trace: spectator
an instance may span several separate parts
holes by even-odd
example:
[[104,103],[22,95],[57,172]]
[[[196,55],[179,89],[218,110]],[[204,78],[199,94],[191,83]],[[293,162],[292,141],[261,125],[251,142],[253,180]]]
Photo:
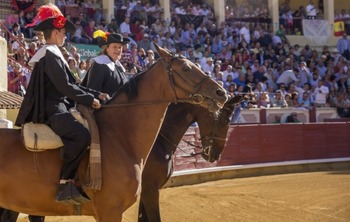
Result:
[[146,67],[147,68],[148,68],[153,64],[155,63],[155,57],[154,53],[150,48],[147,52],[147,56],[144,60]]
[[347,80],[348,76],[345,74],[341,74],[338,76],[339,80],[337,81],[337,85],[338,91],[341,91],[346,92],[347,89],[349,85],[348,86]]
[[350,48],[350,41],[348,38],[347,40],[347,35],[345,32],[343,35],[343,38],[339,38],[337,42],[336,47],[339,53],[345,57],[345,58],[349,60],[350,58],[349,52]]
[[216,35],[218,36],[215,36],[212,42],[211,51],[212,49],[212,54],[217,54],[221,53],[221,52],[223,48],[222,40],[221,39],[221,35]]
[[22,66],[18,64],[15,64],[12,72],[8,72],[8,91],[12,92],[19,95],[23,96],[25,95],[28,84],[28,80],[26,75],[23,71]]
[[[128,45],[129,44],[123,44],[121,57],[119,61],[123,64],[125,69],[128,70],[129,70],[131,66],[134,62],[134,57],[131,51],[129,50]],[[126,65],[126,66],[124,65],[125,63]],[[124,37],[123,39],[125,39]]]
[[138,44],[138,48],[142,48],[146,51],[150,50],[151,44],[150,39],[148,34],[146,34],[148,33],[144,34],[142,40],[137,43]]
[[75,20],[75,22],[79,22],[82,28],[85,29],[88,24],[87,20],[86,19],[86,15],[83,13],[79,13],[77,20]]
[[232,65],[228,65],[226,70],[224,71],[223,72],[223,77],[225,81],[229,75],[230,76],[232,77],[232,80],[238,77],[238,73],[233,71],[233,69]]
[[282,41],[282,42],[287,43],[289,43],[287,38],[286,37],[286,32],[285,28],[283,24],[280,24],[279,27],[279,29],[277,30],[275,35],[279,37]]
[[275,124],[280,123],[281,123],[281,116],[279,115],[275,115],[274,122],[272,123],[277,123]]
[[291,104],[290,107],[295,107],[295,108],[299,107],[298,99],[299,97],[298,92],[294,91],[296,92],[292,92],[291,94],[290,103]]
[[29,44],[29,48],[28,51],[30,55],[31,58],[34,54],[35,54],[38,49],[37,47],[37,43],[36,42],[32,42]]
[[127,34],[129,33],[122,33],[122,35],[124,39],[128,39],[129,40],[129,44],[128,45],[130,50],[133,46],[135,46],[137,47],[137,43],[132,37]]
[[136,3],[135,7],[134,5],[131,11],[132,20],[134,21],[136,20],[140,21],[144,19],[146,20],[147,18],[147,14],[145,9],[142,5],[140,0],[137,0]]
[[74,43],[89,44],[90,42],[90,41],[86,35],[83,28],[78,20],[75,24],[76,28],[76,29],[73,35],[72,34],[72,39],[71,39]]
[[259,65],[257,70],[253,73],[254,77],[254,81],[255,83],[260,82],[262,82],[265,72],[264,67],[265,66]]
[[298,78],[299,73],[299,69],[294,69],[292,70],[287,70],[282,73],[278,78],[276,82],[278,84],[284,83],[284,84],[288,85],[292,82],[298,83],[300,80]]
[[300,122],[297,118],[297,114],[296,112],[292,112],[288,117],[287,115],[286,122],[287,123],[300,123]]
[[306,83],[310,82],[311,78],[312,80],[312,75],[309,68],[307,67],[306,62],[304,62],[304,61],[300,63],[299,68],[299,76],[300,82],[299,80],[298,86],[301,87]]
[[316,19],[316,17],[319,12],[319,11],[314,4],[314,0],[310,0],[308,5],[306,7],[306,11],[307,19]]
[[337,95],[335,102],[334,100],[334,105],[336,108],[337,112],[340,117],[345,118],[350,117],[350,103],[345,97],[346,94],[343,92],[338,92]]
[[276,73],[274,73],[272,68],[267,68],[267,72],[263,74],[267,79],[267,85],[272,87],[272,88],[274,91],[277,90],[277,86],[276,81],[278,77],[278,76],[274,74]]
[[87,72],[86,66],[86,62],[85,61],[81,61],[79,64],[78,69],[80,79],[83,81]]
[[76,83],[79,84],[83,81],[82,80],[79,75],[79,72],[77,67],[76,62],[74,58],[69,58],[68,61],[69,69],[72,74],[74,78]]
[[246,71],[246,82],[245,80],[246,85],[252,86],[250,87],[253,89],[254,89],[256,84],[254,80],[254,76],[251,70],[251,68],[247,68]]
[[302,97],[298,99],[298,106],[302,108],[309,109],[309,110],[312,109],[309,93],[307,92],[303,92]]
[[206,57],[208,58],[202,57],[206,59],[206,62],[203,66],[202,64],[202,68],[203,72],[207,72],[211,75],[210,76],[214,78],[213,74],[212,76],[214,69],[213,58],[211,57]]
[[289,93],[285,93],[287,94],[283,94],[285,95],[284,98],[287,103],[288,108],[289,107],[293,107],[293,104],[291,100],[291,94]]
[[241,107],[245,109],[253,108],[257,108],[257,102],[258,102],[252,89],[254,88],[249,85],[249,84],[245,86],[244,85],[242,93],[244,94],[247,99],[243,101],[242,100]]
[[260,98],[258,102],[258,108],[270,108],[270,101],[269,97],[268,92],[262,92]]
[[141,71],[145,70],[146,66],[145,62],[144,61],[145,57],[146,59],[146,54],[143,48],[138,48],[137,59],[136,57],[137,61],[134,62],[135,67],[139,70],[137,71]]
[[180,40],[180,50],[184,50],[187,46],[191,46],[192,42],[191,35],[191,28],[189,23],[188,22],[185,26],[185,30],[181,33]]
[[89,41],[89,43],[93,44],[97,44],[97,40],[93,38],[93,33],[96,31],[95,26],[95,22],[94,20],[90,20],[88,24],[85,26],[84,30],[85,36]]
[[18,23],[19,14],[17,13],[12,14],[8,15],[4,22],[4,23],[8,30],[9,29],[11,32],[12,30],[12,28],[14,24]]
[[284,95],[281,90],[276,90],[275,95],[270,101],[271,105],[271,107],[278,107],[283,108],[288,107],[288,105],[284,97]]
[[124,22],[123,21],[120,25],[120,33],[129,33],[127,34],[132,35],[130,27],[130,17],[125,17]]
[[118,26],[115,18],[112,18],[111,21],[107,26],[107,31],[111,33],[117,33],[118,29]]
[[329,88],[323,85],[324,81],[323,79],[319,79],[317,87],[314,90],[314,94],[313,92],[314,98],[314,106],[317,107],[326,107],[327,97],[329,93]]
[[18,34],[17,38],[15,36],[14,39],[16,39],[13,43],[12,46],[12,51],[14,54],[18,53],[18,51],[20,47],[25,47],[23,48],[28,49],[28,45],[25,40],[24,38],[24,34],[23,33],[19,33],[21,34]]
[[245,43],[250,44],[250,31],[248,27],[247,23],[243,23],[242,26],[242,28],[240,30],[240,38],[241,40],[247,42]]
[[178,15],[185,15],[186,14],[186,10],[184,8],[183,4],[180,4],[179,6],[175,8],[175,13]]
[[[173,39],[171,38],[170,33],[171,32],[165,32],[164,36],[161,39],[161,43],[162,41],[163,47],[164,47],[175,53],[176,52],[175,43]],[[194,57],[198,58],[200,57],[196,57],[199,55],[194,55],[193,53]]]

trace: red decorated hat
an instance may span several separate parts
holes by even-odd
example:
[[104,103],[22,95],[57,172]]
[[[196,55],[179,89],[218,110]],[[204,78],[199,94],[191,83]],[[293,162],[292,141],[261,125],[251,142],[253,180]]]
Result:
[[27,27],[31,27],[35,26],[33,30],[39,31],[43,31],[47,29],[60,29],[65,28],[67,32],[72,32],[76,29],[74,25],[71,21],[67,20],[57,6],[50,3],[40,7],[36,16],[33,20],[34,21],[26,26]]

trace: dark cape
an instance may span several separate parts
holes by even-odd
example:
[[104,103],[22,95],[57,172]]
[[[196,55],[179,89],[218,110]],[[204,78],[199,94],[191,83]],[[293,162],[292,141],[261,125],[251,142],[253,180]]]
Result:
[[28,85],[26,94],[25,95],[15,123],[16,126],[20,126],[25,123],[29,122],[40,123],[44,123],[45,121],[44,100],[45,102],[44,79],[44,66],[42,62],[40,65],[36,64],[32,72],[30,81]]
[[[47,113],[53,114],[67,111],[64,108],[62,111],[62,105],[68,109],[74,106],[76,101],[77,102],[87,106],[91,106],[94,98],[99,96],[100,92],[76,85],[75,80],[69,69],[64,61],[62,61],[62,57],[58,55],[56,51],[52,52],[47,49],[41,49],[46,52],[41,52],[42,56],[36,61],[27,90],[16,120],[15,125],[20,126],[27,122],[40,123],[46,123],[49,117]],[[47,109],[51,106],[51,110]]]

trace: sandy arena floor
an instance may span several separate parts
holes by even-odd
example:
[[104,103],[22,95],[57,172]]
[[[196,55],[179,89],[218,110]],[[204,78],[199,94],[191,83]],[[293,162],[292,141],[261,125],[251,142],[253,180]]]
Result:
[[[350,171],[333,171],[331,172],[322,172],[289,174],[225,180],[203,183],[203,184],[164,189],[161,193],[161,207],[162,217],[164,222],[230,222],[282,222],[350,222]],[[91,217],[47,217],[46,222],[95,222]],[[123,222],[133,222],[137,221],[137,204],[135,204],[125,213]],[[18,220],[20,222],[28,222],[27,216]]]

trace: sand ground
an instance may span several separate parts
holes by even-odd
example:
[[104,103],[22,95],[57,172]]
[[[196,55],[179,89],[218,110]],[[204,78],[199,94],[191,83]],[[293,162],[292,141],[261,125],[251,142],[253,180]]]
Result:
[[[161,206],[162,218],[164,222],[230,222],[234,221],[245,222],[350,222],[350,170],[347,171],[335,171],[289,174],[231,179],[204,183],[196,185],[168,188],[161,190]],[[75,217],[47,217],[45,222],[94,222],[95,220],[90,217]],[[123,222],[132,222],[137,221],[137,204],[134,204],[124,215]],[[26,215],[17,221],[22,222],[28,222]]]

